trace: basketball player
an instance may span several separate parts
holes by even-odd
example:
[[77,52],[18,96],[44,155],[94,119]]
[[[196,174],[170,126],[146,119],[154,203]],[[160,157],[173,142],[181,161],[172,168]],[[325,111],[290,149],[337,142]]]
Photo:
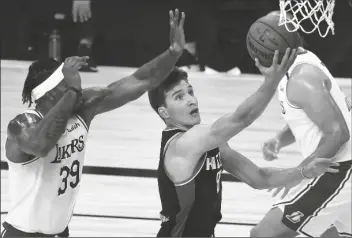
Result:
[[144,65],[131,75],[120,80],[114,82],[104,88],[95,88],[81,89],[81,79],[77,69],[86,64],[87,57],[68,57],[63,64],[52,59],[35,61],[30,67],[24,86],[22,95],[23,102],[31,105],[34,100],[36,104],[35,109],[26,111],[16,116],[8,125],[8,135],[6,143],[6,156],[8,160],[11,203],[11,207],[4,223],[3,237],[12,237],[69,236],[68,225],[72,216],[81,179],[88,131],[91,122],[96,115],[110,111],[138,98],[145,92],[155,87],[164,80],[174,67],[177,59],[181,56],[185,42],[183,28],[185,17],[184,12],[180,15],[177,9],[175,12],[170,11],[170,48],[159,56]]
[[[277,154],[281,148],[296,142],[303,157],[301,166],[307,165],[318,158],[327,158],[339,163],[339,172],[334,174],[328,173],[314,179],[309,176],[295,188],[296,182],[287,186],[281,198],[265,216],[256,227],[251,230],[251,237],[292,237],[301,234],[311,237],[321,236],[333,224],[329,232],[330,237],[345,236],[351,236],[351,174],[352,170],[350,133],[351,129],[351,104],[339,87],[337,82],[317,56],[306,49],[299,48],[299,52],[295,61],[288,71],[287,75],[283,77],[278,87],[278,98],[281,105],[281,113],[287,124],[275,137],[264,143],[263,152],[265,159],[270,160],[277,159]],[[279,21],[279,12],[270,13],[273,20]],[[275,194],[279,193],[280,187]]]
[[187,73],[175,68],[165,81],[155,89],[148,93],[151,106],[163,120],[167,127],[162,133],[160,156],[158,171],[158,181],[162,210],[160,214],[162,222],[158,235],[162,237],[175,236],[213,236],[215,227],[221,218],[221,174],[224,169],[253,187],[259,189],[275,186],[279,184],[283,185],[291,179],[298,182],[302,180],[302,172],[307,176],[318,176],[327,171],[336,172],[328,166],[335,164],[325,160],[299,168],[277,170],[270,168],[259,168],[249,160],[229,147],[227,141],[247,127],[260,116],[270,101],[280,80],[284,75],[296,56],[296,50],[287,50],[281,64],[278,66],[278,50],[276,53],[271,67],[267,68],[257,65],[266,78],[259,90],[253,94],[233,112],[226,115],[209,126],[200,124],[200,114],[197,101],[192,88],[187,79]]

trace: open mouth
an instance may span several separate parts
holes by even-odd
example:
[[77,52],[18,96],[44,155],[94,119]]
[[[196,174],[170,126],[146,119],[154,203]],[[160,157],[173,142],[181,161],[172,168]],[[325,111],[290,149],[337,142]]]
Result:
[[191,110],[190,114],[193,116],[197,116],[199,114],[199,110],[200,109],[196,108],[192,110]]

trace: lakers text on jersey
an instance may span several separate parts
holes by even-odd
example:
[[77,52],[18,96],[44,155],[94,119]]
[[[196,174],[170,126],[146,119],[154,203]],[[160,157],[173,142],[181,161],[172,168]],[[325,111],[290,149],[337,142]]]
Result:
[[[8,160],[9,166],[9,173],[11,208],[6,218],[6,222],[19,230],[30,233],[57,234],[64,231],[68,224],[71,218],[78,193],[79,185],[82,173],[88,128],[86,124],[80,116],[74,115],[68,121],[67,126],[65,131],[56,144],[45,157],[35,158],[30,161],[21,164],[13,163]],[[31,110],[26,113],[33,113],[42,118],[42,115],[36,111]]]

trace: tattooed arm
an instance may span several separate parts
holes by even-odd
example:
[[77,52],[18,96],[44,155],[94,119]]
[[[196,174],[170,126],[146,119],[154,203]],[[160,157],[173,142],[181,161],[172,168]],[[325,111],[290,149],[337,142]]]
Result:
[[33,114],[25,113],[19,115],[9,122],[7,133],[8,136],[5,147],[6,151],[6,155],[9,160],[16,163],[22,163],[32,159],[34,157],[43,157],[50,151],[57,142],[65,130],[68,120],[72,115],[77,102],[78,95],[73,88],[80,90],[81,88],[81,80],[78,71],[79,68],[86,63],[86,57],[68,57],[65,61],[62,71],[64,76],[64,80],[69,87],[63,96],[42,119]]
[[77,94],[72,90],[68,90],[58,103],[41,119],[37,116],[27,113],[21,114],[10,121],[7,132],[8,136],[5,147],[7,158],[11,161],[17,163],[23,163],[35,157],[43,157],[48,153],[57,142],[65,130],[68,119],[72,114],[76,103]]
[[120,107],[131,101],[135,100],[148,91],[159,85],[171,72],[177,61],[182,54],[185,43],[185,38],[183,28],[185,17],[184,13],[181,14],[181,18],[179,21],[179,13],[176,8],[175,14],[170,10],[170,48],[149,62],[140,67],[136,72],[129,76],[121,79],[112,83],[106,87],[102,88],[89,88],[83,91],[83,99],[85,102],[81,113],[88,125],[95,115],[110,111]]

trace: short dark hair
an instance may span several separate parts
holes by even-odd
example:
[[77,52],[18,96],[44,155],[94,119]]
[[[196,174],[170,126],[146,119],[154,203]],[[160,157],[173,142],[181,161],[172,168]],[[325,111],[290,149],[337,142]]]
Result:
[[29,68],[27,76],[25,80],[23,89],[22,94],[22,100],[23,104],[28,103],[29,103],[29,108],[33,102],[32,101],[32,90],[46,80],[50,75],[54,73],[57,68],[61,65],[61,62],[51,58],[48,59],[38,60],[32,63]]
[[165,94],[169,91],[181,81],[183,80],[187,80],[188,76],[188,74],[184,71],[176,67],[175,66],[173,70],[168,76],[159,86],[152,90],[148,92],[149,102],[152,108],[158,113],[158,108],[164,104],[165,102]]

